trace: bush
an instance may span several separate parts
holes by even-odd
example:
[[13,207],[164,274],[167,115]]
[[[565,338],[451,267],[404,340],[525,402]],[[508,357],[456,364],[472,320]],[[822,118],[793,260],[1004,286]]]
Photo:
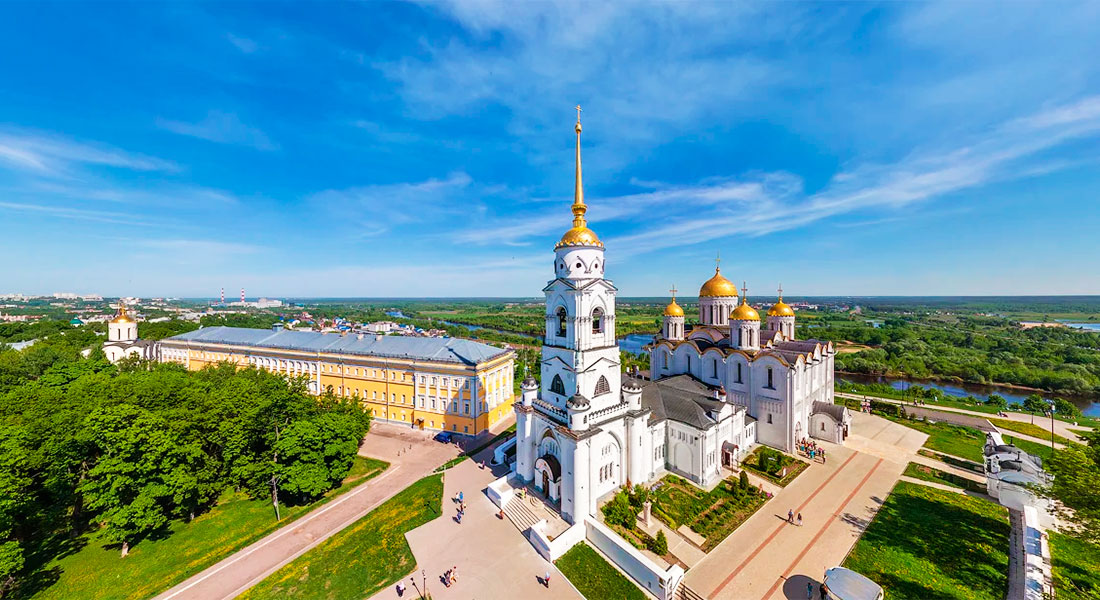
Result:
[[656,554],[660,556],[665,556],[668,552],[668,546],[666,537],[663,530],[659,530],[656,538],[649,538],[653,541],[649,543],[649,549]]
[[739,486],[741,490],[748,490],[750,486],[749,478],[746,471],[742,470],[739,477]]
[[605,520],[608,524],[621,526],[627,529],[634,529],[636,518],[636,512],[631,505],[625,492],[619,492],[603,509]]
[[985,402],[986,405],[995,407],[1003,410],[1003,409],[1007,408],[1008,404],[1007,400],[1003,397],[997,394],[990,394],[987,398]]

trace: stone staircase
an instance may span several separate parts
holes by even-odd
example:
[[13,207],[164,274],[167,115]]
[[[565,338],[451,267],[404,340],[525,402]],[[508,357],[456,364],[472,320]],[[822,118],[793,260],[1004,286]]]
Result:
[[676,600],[705,600],[705,598],[687,586],[682,580],[676,590]]
[[504,505],[504,513],[521,532],[525,532],[540,520],[522,499],[514,497]]
[[1026,556],[1024,551],[1022,538],[1023,526],[1023,515],[1018,511],[1009,509],[1010,528],[1009,543],[1008,592],[1005,600],[1025,600],[1025,590]]

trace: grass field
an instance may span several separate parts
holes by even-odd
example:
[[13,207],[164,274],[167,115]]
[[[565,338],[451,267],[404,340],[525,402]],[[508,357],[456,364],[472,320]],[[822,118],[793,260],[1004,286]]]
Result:
[[938,483],[962,489],[985,493],[988,492],[985,485],[962,477],[950,472],[940,470],[922,464],[910,462],[907,466],[903,475],[926,481]]
[[1002,600],[1007,592],[1008,546],[1009,527],[1006,509],[990,502],[964,495],[900,481],[896,486],[843,565],[865,575],[883,586],[886,597],[892,600]]
[[890,420],[930,435],[923,447],[970,460],[979,463],[984,463],[983,448],[985,441],[985,435],[976,429],[939,422],[929,422],[886,416]]
[[555,561],[555,565],[586,598],[600,599],[646,600],[647,596],[628,579],[588,545],[582,542],[575,546]]
[[1049,537],[1052,558],[1053,574],[1057,597],[1062,598],[1100,598],[1100,547],[1067,535],[1051,531]]
[[376,459],[358,457],[342,486],[315,503],[303,506],[285,506],[281,508],[282,520],[276,523],[271,503],[266,500],[252,500],[240,493],[227,492],[212,510],[189,523],[177,521],[171,524],[169,535],[161,539],[144,541],[134,546],[125,559],[120,558],[116,547],[105,548],[106,543],[98,533],[89,535],[86,544],[80,550],[57,559],[44,567],[46,576],[57,576],[57,582],[34,595],[35,600],[144,600],[174,585],[277,529],[290,523],[360,483],[380,474],[390,464]]
[[[1050,430],[1044,428],[1030,423],[1003,419],[989,418],[991,423],[1001,429],[1046,440],[1051,439],[1051,434]],[[1055,443],[1065,444],[1074,443],[1074,441],[1055,434],[1054,439]]]
[[416,561],[403,534],[440,516],[443,490],[442,475],[431,475],[411,485],[354,523],[277,571],[239,597],[243,600],[279,598],[310,600],[357,600],[368,597],[393,584],[416,568]]

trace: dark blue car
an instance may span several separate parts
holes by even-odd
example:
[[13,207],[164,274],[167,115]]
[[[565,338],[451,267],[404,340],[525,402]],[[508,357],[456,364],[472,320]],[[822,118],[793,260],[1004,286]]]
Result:
[[441,432],[435,436],[435,439],[443,443],[451,443],[452,439],[451,433],[447,432]]

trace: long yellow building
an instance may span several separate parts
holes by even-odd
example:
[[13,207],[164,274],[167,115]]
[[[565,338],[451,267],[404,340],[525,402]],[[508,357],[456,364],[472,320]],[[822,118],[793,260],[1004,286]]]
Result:
[[376,418],[413,427],[473,435],[488,429],[512,413],[513,395],[514,351],[463,339],[323,333],[283,330],[277,326],[272,330],[224,327],[205,328],[161,340],[159,354],[161,362],[175,362],[197,370],[207,365],[228,362],[242,366],[253,366],[289,376],[308,376],[310,391],[316,395],[328,389],[340,396],[358,399]]

